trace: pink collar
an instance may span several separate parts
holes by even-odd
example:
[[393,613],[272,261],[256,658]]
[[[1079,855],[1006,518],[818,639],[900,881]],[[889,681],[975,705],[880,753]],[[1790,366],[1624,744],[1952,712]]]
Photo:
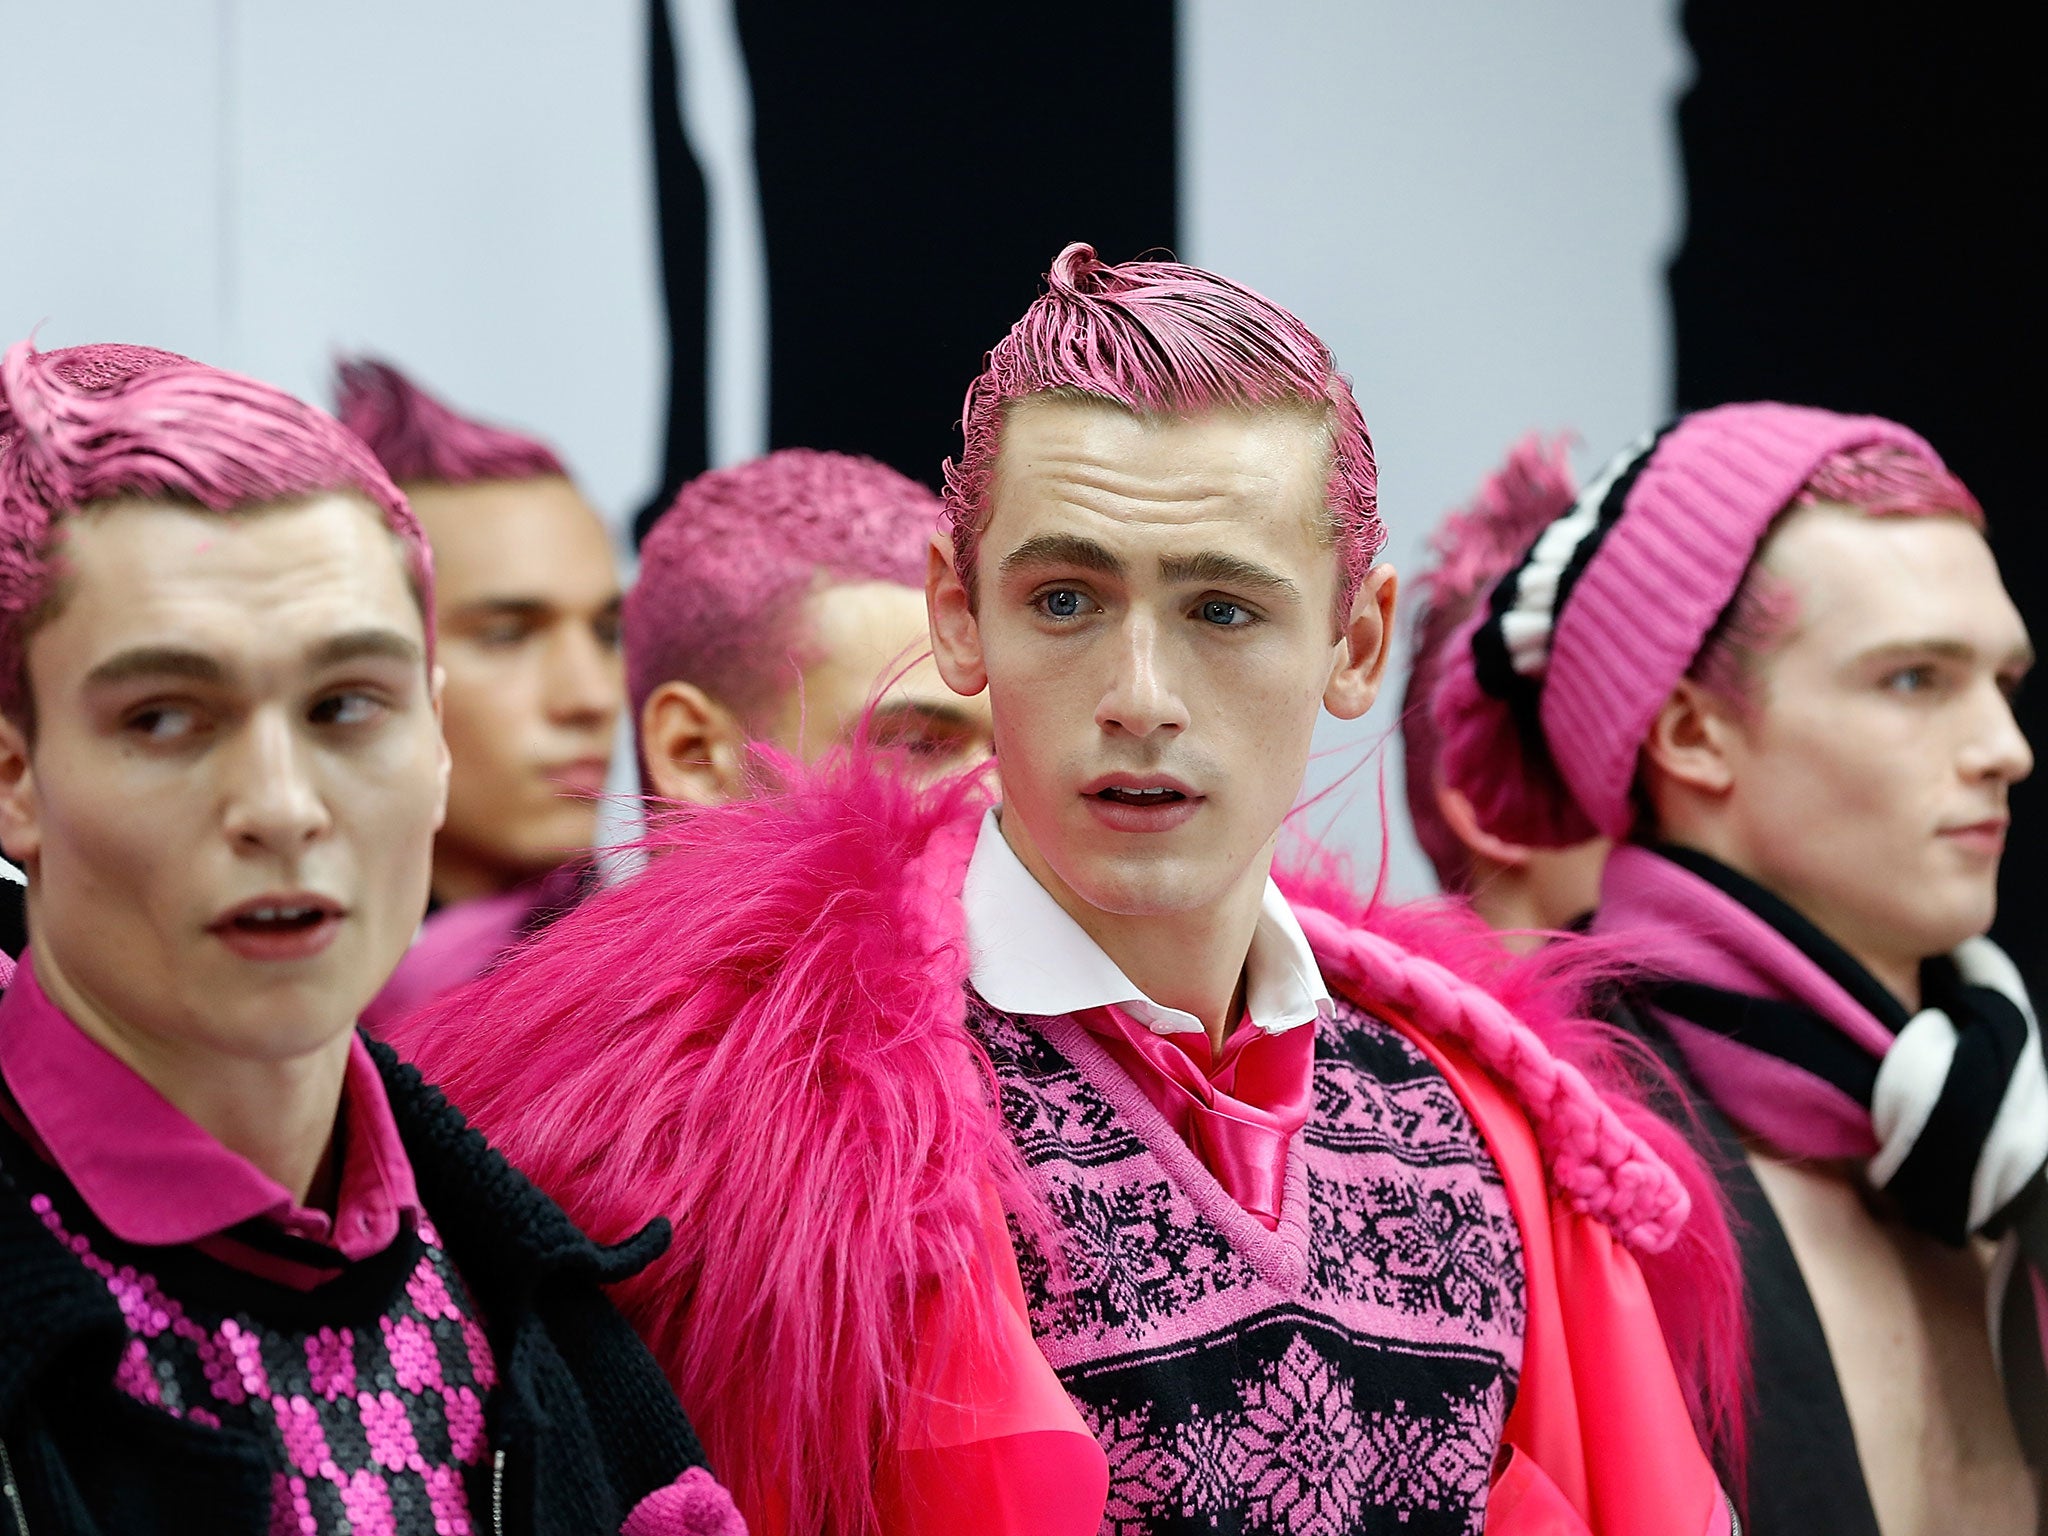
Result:
[[1210,1056],[1207,1034],[1163,1036],[1114,1006],[1081,1011],[1073,1016],[1095,1036],[1230,1196],[1270,1232],[1278,1229],[1285,1189],[1288,1146],[1307,1120],[1313,1100],[1314,1029],[1295,1029],[1270,1034],[1247,1017],[1228,1037],[1220,1057],[1210,1064],[1196,1058]]
[[336,1215],[301,1207],[284,1188],[189,1119],[140,1076],[78,1028],[43,992],[27,952],[0,1002],[0,1075],[42,1150],[106,1227],[124,1241],[147,1246],[183,1245],[213,1238],[251,1218],[261,1218],[288,1235],[318,1244],[353,1262],[381,1253],[421,1211],[414,1179],[380,1075],[360,1036],[352,1042],[343,1089],[345,1131]]

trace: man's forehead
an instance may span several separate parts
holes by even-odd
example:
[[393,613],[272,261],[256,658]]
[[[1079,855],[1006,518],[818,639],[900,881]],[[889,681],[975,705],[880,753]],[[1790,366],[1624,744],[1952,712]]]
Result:
[[423,641],[424,627],[406,573],[402,550],[375,510],[353,496],[338,494],[243,514],[218,514],[161,503],[120,503],[70,526],[62,554],[63,604],[51,627],[76,632],[85,650],[104,653],[138,643],[300,649],[311,636],[381,626]]
[[565,478],[547,477],[534,480],[415,488],[410,497],[435,553],[438,589],[444,612],[480,598],[533,600],[566,606],[600,605],[618,594],[619,582],[612,546],[601,519]]
[[1872,515],[1858,509],[1822,504],[1797,510],[1776,531],[1763,564],[1776,579],[1789,585],[1798,630],[1845,645],[1871,647],[1904,640],[1949,642],[1998,657],[2027,645],[2025,626],[2003,583],[1987,541],[1976,526],[1962,517],[1939,515]]
[[1083,525],[1106,537],[1122,534],[1175,543],[1174,530],[1201,527],[1204,537],[1279,538],[1320,535],[1327,473],[1327,435],[1316,417],[1300,409],[1221,410],[1197,416],[1140,416],[1104,402],[1042,399],[1026,402],[1006,424],[998,458],[989,535],[1001,546],[1020,544],[1052,524]]

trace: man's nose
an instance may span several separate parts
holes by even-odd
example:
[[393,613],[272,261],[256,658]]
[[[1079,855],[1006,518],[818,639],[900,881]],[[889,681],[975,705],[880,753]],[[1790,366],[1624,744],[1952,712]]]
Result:
[[2020,782],[2031,774],[2034,764],[2032,749],[2014,714],[2010,700],[2004,692],[1993,688],[1987,703],[1981,731],[1965,756],[1965,772],[1970,778],[1988,777],[2007,784]]
[[317,776],[312,750],[282,711],[262,711],[251,719],[237,750],[231,753],[223,826],[234,842],[290,859],[328,832],[333,822]]
[[1171,675],[1170,661],[1155,618],[1135,608],[1115,634],[1112,676],[1098,706],[1096,721],[1101,728],[1120,730],[1142,739],[1160,731],[1178,731],[1188,724],[1188,712]]
[[545,704],[551,719],[563,724],[607,726],[623,704],[623,665],[617,647],[607,645],[587,624],[563,624],[549,639],[546,657]]

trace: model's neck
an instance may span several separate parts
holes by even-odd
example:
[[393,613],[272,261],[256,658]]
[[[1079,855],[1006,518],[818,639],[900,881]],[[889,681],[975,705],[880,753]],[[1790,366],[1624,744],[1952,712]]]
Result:
[[1901,1001],[1909,1015],[1921,1008],[1920,956],[1898,952],[1869,935],[1855,932],[1856,924],[1819,902],[1779,888],[1737,850],[1723,845],[1725,840],[1700,836],[1697,830],[1686,836],[1667,835],[1666,841],[1706,854],[1784,901],[1866,970],[1875,979]]
[[1475,879],[1468,897],[1475,913],[1498,933],[1503,947],[1515,953],[1533,953],[1545,944],[1549,926],[1531,882],[1521,871],[1494,865]]
[[62,961],[39,946],[33,953],[36,978],[47,996],[78,1028],[130,1068],[196,1125],[279,1184],[301,1205],[314,1201],[330,1187],[334,1138],[353,1033],[347,1030],[310,1052],[280,1060],[253,1060],[192,1044],[164,1041],[125,1024],[73,983]]
[[1083,900],[1049,867],[1019,823],[999,815],[999,824],[1013,852],[1052,897],[1151,1002],[1187,1013],[1201,1021],[1216,1052],[1243,1009],[1245,966],[1257,927],[1273,854],[1270,842],[1221,899],[1197,908],[1136,916],[1103,911]]

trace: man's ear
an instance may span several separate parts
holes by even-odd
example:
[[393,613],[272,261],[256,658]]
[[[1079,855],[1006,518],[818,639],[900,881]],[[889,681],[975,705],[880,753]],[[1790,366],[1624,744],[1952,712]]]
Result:
[[968,589],[955,569],[951,542],[945,533],[934,533],[928,546],[926,589],[928,620],[934,659],[944,681],[956,693],[968,698],[982,692],[988,682],[977,617]]
[[1473,855],[1500,867],[1520,869],[1528,864],[1531,851],[1529,847],[1500,838],[1486,831],[1478,821],[1471,800],[1461,791],[1440,783],[1436,788],[1437,804],[1445,822],[1460,841]]
[[25,733],[12,718],[0,714],[0,850],[26,873],[34,875],[40,850],[40,810],[33,766]]
[[1368,571],[1353,601],[1349,618],[1337,644],[1337,661],[1325,689],[1323,703],[1332,715],[1347,720],[1362,717],[1375,701],[1384,677],[1392,645],[1398,578],[1392,566],[1378,563]]
[[1725,795],[1734,783],[1734,766],[1731,752],[1737,728],[1728,706],[1689,677],[1682,679],[1653,719],[1643,750],[1643,763],[1672,784],[1710,798]]
[[647,779],[662,798],[699,805],[720,805],[744,797],[748,791],[746,771],[748,735],[735,714],[693,684],[673,679],[658,686],[643,704],[640,722],[640,743]]

